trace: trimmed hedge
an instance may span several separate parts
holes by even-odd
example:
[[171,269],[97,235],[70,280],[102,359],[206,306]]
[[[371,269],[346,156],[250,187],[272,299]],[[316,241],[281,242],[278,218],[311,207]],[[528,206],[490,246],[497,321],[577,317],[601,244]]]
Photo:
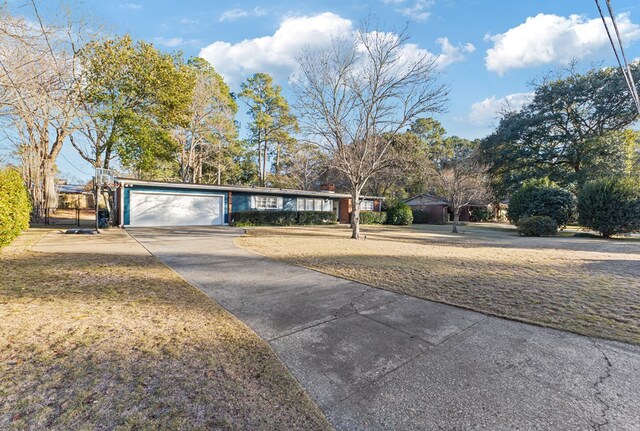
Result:
[[549,236],[556,235],[558,230],[558,225],[556,221],[550,217],[546,216],[533,216],[529,217],[521,218],[516,225],[519,233],[522,236]]
[[360,211],[360,224],[382,224],[386,223],[387,219],[387,212],[364,211]]
[[30,215],[32,208],[30,201],[28,192],[19,173],[12,169],[0,170],[0,246],[7,245],[23,231],[29,227]]
[[547,216],[555,220],[558,226],[564,226],[571,220],[575,213],[575,198],[572,193],[548,181],[535,181],[533,182],[525,183],[522,188],[515,192],[510,198],[507,216],[512,223],[517,224],[520,219],[533,216]]
[[400,201],[387,208],[387,224],[398,225],[408,225],[412,224],[413,220],[413,214],[411,208],[405,203]]
[[231,213],[231,224],[237,226],[259,226],[263,225],[278,226],[307,225],[314,225],[333,224],[337,223],[337,216],[335,212],[331,211],[282,211],[278,210],[274,211],[268,210],[262,211],[251,210],[247,211],[239,211]]
[[579,224],[597,231],[604,237],[610,237],[611,235],[640,232],[640,181],[629,178],[613,178],[609,179],[601,179],[587,182],[580,191],[578,204],[579,214]]

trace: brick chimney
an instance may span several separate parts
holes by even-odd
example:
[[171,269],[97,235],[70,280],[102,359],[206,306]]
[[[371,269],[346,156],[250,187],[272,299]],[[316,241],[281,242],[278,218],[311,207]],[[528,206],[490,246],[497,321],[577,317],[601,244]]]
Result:
[[320,186],[320,191],[327,191],[333,193],[335,193],[336,189],[336,186],[333,184],[323,184],[321,185]]

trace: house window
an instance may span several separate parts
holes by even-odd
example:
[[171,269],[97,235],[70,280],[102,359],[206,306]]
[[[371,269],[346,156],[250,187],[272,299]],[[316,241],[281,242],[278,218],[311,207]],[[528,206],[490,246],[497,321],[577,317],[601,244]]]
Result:
[[298,211],[332,211],[332,203],[330,199],[319,199],[301,198],[297,198],[297,207]]
[[374,209],[374,202],[371,200],[362,200],[360,204],[360,209],[364,211],[373,211]]
[[253,208],[259,210],[275,210],[282,209],[282,198],[274,196],[252,196]]

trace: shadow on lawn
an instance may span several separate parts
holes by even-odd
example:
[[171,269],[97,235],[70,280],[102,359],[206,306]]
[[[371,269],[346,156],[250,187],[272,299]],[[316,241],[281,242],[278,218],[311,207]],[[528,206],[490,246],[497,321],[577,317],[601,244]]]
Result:
[[115,429],[328,429],[326,421],[267,345],[244,325],[151,256],[28,253],[0,256],[3,272],[0,282],[0,393],[0,429]]

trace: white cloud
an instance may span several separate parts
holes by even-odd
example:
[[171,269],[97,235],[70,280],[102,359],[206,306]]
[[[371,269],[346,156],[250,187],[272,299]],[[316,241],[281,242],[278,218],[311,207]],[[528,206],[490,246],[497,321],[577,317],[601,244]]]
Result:
[[330,12],[326,12],[312,17],[293,17],[285,18],[273,35],[244,40],[235,44],[221,41],[214,42],[201,50],[199,55],[208,60],[225,79],[232,85],[237,83],[249,75],[258,72],[268,72],[281,80],[286,79],[296,66],[296,57],[304,47],[311,46],[319,48],[330,45],[332,35],[352,32],[352,22]]
[[241,8],[230,9],[223,12],[217,20],[221,22],[226,21],[232,21],[249,16],[253,16],[257,17],[261,16],[266,15],[267,11],[263,8],[259,7],[255,7],[255,8],[251,10],[239,9]]
[[123,3],[119,4],[119,7],[123,9],[136,10],[142,9],[142,5],[135,3]]
[[396,6],[395,11],[405,16],[414,21],[424,21],[428,19],[431,14],[428,10],[434,4],[434,0],[414,0],[410,1],[404,0],[382,0],[384,4],[389,5]]
[[[326,12],[315,16],[290,17],[283,19],[274,34],[253,39],[247,39],[234,44],[222,41],[217,41],[201,49],[199,55],[209,61],[231,86],[237,85],[248,76],[257,72],[267,72],[279,81],[287,81],[297,66],[296,58],[304,48],[319,49],[330,46],[332,37],[347,34],[352,34],[355,30],[351,21],[331,12]],[[433,54],[415,44],[404,44],[402,54],[405,58],[417,58],[421,56],[435,57],[439,69],[464,59],[464,53],[474,52],[475,48],[472,44],[453,45],[446,37],[437,40],[443,50],[440,55]]]
[[[485,40],[493,42],[493,47],[488,50],[485,60],[487,69],[503,75],[507,70],[549,64],[564,64],[573,59],[593,58],[604,55],[611,56],[609,41],[604,27],[600,18],[590,20],[580,15],[571,15],[567,18],[561,16],[541,13],[534,17],[530,17],[523,23],[501,34],[485,36]],[[632,23],[628,13],[618,15],[616,19],[623,41],[630,43],[640,39],[640,25]]]
[[450,64],[464,60],[464,53],[473,53],[476,49],[474,45],[470,43],[454,45],[445,37],[437,39],[437,43],[441,44],[441,54],[437,57],[437,62],[439,69],[442,69]]
[[180,37],[164,38],[166,37],[157,37],[153,39],[155,43],[168,47],[172,48],[180,46],[200,44],[202,42],[198,39],[184,39]]
[[433,1],[429,0],[417,0],[410,6],[402,8],[398,10],[401,14],[413,20],[418,21],[426,21],[431,14],[427,9],[428,9],[433,5]]
[[499,117],[502,112],[507,111],[516,111],[520,109],[527,103],[531,101],[534,93],[514,93],[498,99],[494,96],[472,104],[470,113],[465,120],[475,125],[483,126],[487,126]]

